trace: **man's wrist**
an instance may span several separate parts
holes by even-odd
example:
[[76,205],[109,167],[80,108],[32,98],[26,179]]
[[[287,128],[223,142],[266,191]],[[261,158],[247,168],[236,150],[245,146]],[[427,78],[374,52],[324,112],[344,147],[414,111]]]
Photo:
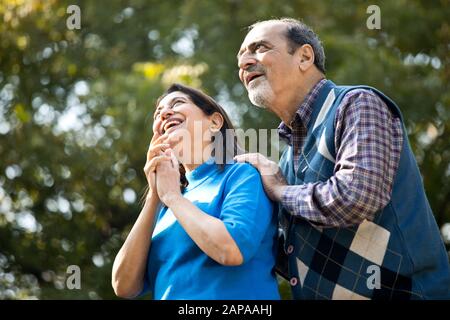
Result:
[[287,185],[280,185],[275,188],[275,193],[276,201],[278,202],[282,202]]

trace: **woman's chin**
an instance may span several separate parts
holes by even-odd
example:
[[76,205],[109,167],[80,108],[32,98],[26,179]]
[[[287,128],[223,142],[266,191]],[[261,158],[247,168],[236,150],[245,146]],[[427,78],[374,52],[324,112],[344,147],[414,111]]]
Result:
[[165,131],[165,134],[171,135],[175,133],[179,133],[181,131],[187,131],[187,129],[185,127],[184,123],[181,123],[181,124],[171,127]]

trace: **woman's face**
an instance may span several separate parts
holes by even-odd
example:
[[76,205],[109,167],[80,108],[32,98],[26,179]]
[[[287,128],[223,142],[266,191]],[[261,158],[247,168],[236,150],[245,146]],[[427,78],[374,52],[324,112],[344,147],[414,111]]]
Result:
[[181,92],[176,91],[169,94],[162,99],[156,109],[154,116],[153,130],[154,134],[163,135],[168,135],[170,138],[170,144],[178,159],[184,164],[199,164],[206,160],[202,155],[204,150],[211,142],[211,133],[209,129],[212,123],[212,116],[207,115],[190,100],[189,96]]

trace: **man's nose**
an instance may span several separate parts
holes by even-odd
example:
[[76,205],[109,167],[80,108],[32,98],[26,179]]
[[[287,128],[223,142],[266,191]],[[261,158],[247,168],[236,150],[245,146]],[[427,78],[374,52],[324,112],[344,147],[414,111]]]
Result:
[[248,53],[244,53],[239,57],[238,64],[239,68],[243,70],[245,70],[252,65],[256,64],[256,59],[253,54]]

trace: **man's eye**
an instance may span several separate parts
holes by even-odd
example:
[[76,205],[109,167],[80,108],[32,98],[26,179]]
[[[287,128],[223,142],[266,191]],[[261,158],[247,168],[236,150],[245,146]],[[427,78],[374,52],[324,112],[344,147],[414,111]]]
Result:
[[255,49],[256,51],[262,48],[266,48],[265,47],[263,44],[259,44],[255,46]]

